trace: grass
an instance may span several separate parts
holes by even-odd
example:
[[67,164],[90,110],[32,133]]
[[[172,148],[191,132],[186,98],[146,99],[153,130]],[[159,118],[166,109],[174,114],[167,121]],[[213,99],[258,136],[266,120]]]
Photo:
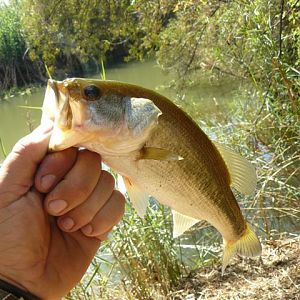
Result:
[[[172,238],[171,217],[169,210],[153,201],[151,205],[148,209],[145,219],[139,218],[132,207],[128,203],[125,216],[114,232],[110,242],[106,242],[100,249],[92,267],[93,283],[88,289],[77,288],[75,293],[73,290],[73,299],[83,299],[87,293],[91,295],[97,286],[97,282],[101,284],[99,287],[102,293],[97,295],[102,299],[119,299],[121,294],[123,299],[158,299],[166,296],[171,293],[173,287],[186,272],[184,264],[178,257],[178,241]],[[101,261],[101,255],[109,257],[106,261]]]

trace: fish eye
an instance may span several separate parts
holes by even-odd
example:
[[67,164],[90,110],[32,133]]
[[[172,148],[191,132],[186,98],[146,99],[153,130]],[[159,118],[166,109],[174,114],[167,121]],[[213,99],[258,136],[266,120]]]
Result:
[[93,85],[89,85],[84,88],[84,95],[87,100],[93,101],[99,99],[101,95],[100,89],[97,86]]

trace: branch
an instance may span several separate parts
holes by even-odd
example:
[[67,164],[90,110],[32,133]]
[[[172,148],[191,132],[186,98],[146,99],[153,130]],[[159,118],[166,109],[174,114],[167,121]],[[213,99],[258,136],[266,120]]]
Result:
[[[185,76],[190,69],[190,67],[192,64],[196,54],[198,48],[202,40],[202,37],[206,29],[208,24],[209,24],[209,20],[207,20],[203,26],[197,42],[196,43],[193,50],[192,54],[186,67],[183,76]],[[215,17],[214,16],[219,9],[221,5],[218,5],[210,14],[208,17],[209,18]]]
[[281,0],[280,17],[279,35],[279,53],[278,55],[279,59],[281,58],[282,52],[282,39],[283,23],[283,18],[284,4],[284,0]]

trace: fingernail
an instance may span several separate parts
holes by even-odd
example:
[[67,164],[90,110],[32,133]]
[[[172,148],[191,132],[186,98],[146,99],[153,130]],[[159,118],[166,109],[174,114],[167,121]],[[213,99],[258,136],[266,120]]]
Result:
[[54,175],[48,174],[50,175],[46,175],[41,178],[41,185],[44,190],[47,190],[52,187],[52,186],[56,180],[56,176]]
[[75,224],[72,218],[68,217],[66,217],[60,220],[60,222],[61,226],[66,230],[71,230],[74,226]]
[[67,206],[67,202],[63,200],[54,200],[56,201],[52,201],[48,204],[48,208],[51,213],[57,214],[63,211]]
[[93,230],[93,228],[90,224],[85,226],[80,230],[86,235],[88,235],[92,234]]

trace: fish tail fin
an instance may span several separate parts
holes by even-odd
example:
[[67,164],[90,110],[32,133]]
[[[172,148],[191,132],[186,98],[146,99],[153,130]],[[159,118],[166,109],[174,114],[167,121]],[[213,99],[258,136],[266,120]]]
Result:
[[247,222],[246,224],[246,228],[243,235],[242,235],[240,239],[232,243],[228,242],[224,239],[224,250],[222,266],[222,276],[224,273],[225,269],[229,263],[230,260],[233,256],[236,253],[242,256],[251,257],[259,256],[261,253],[262,249],[261,244],[257,236],[251,227]]

